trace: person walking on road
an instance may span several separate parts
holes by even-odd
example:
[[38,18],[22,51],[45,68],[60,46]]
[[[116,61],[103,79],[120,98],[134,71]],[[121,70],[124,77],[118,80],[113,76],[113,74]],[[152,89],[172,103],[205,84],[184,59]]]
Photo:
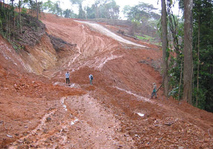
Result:
[[91,74],[89,74],[90,85],[92,85],[93,77],[93,75]]
[[155,94],[155,98],[157,98],[157,87],[155,83],[153,83],[153,91],[151,96],[151,100]]
[[69,79],[70,75],[69,72],[66,72],[65,76],[66,80],[66,84],[69,84],[70,82],[70,77]]

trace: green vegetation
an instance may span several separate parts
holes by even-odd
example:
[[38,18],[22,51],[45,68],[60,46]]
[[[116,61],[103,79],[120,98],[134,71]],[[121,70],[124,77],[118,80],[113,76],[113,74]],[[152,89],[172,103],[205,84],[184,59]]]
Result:
[[146,40],[151,42],[155,39],[153,37],[146,35],[142,35],[144,36],[137,36],[138,39],[142,40]]
[[[212,62],[213,56],[213,2],[208,0],[193,0],[193,25],[192,23],[193,32],[192,36],[193,42],[192,46],[193,46],[192,54],[193,58],[192,63],[193,61],[193,70],[192,89],[191,93],[192,95],[192,99],[191,104],[199,108],[209,111],[213,112],[213,85],[212,87],[213,79],[213,60]],[[184,30],[183,19],[177,18],[179,17],[174,16],[170,10],[172,3],[169,2],[167,6],[168,7],[167,12],[168,31],[169,43],[169,71],[168,69],[169,75],[170,95],[179,100],[183,99],[184,85],[184,65],[187,65],[184,62],[184,35],[185,31]],[[180,0],[180,8],[183,9],[183,0]]]
[[47,11],[53,14],[55,14],[61,16],[62,16],[63,12],[61,8],[60,7],[60,1],[58,1],[55,3],[54,3],[50,0],[48,0],[48,1],[42,4],[42,9]]
[[[0,34],[11,43],[16,51],[17,51],[24,48],[24,45],[35,45],[39,39],[42,32],[44,32],[44,26],[38,19],[38,14],[40,11],[40,3],[35,3],[34,1],[28,0],[30,1],[27,0],[23,1],[19,1],[18,6],[17,4],[19,12],[15,11],[14,10],[14,4],[9,5],[2,3],[0,3]],[[29,16],[26,12],[26,8],[23,7],[27,4],[29,8],[31,8],[29,12],[27,13],[31,14]],[[33,17],[31,15],[33,15],[37,17]]]
[[193,48],[194,70],[194,90],[193,94],[194,100],[194,104],[200,108],[213,112],[213,84],[212,86],[213,80],[213,60],[212,62],[213,56],[213,1],[205,0],[194,0],[194,7],[193,11],[194,15],[194,22],[193,29],[194,27],[193,38]]
[[[68,18],[72,18],[100,20],[100,19],[117,20],[119,19],[120,8],[121,7],[117,5],[115,0],[107,0],[103,1],[97,0],[91,6],[87,6],[83,8],[82,4],[85,0],[71,0],[69,1],[73,4],[72,5],[77,5],[79,10],[78,14],[73,13],[72,6],[69,8],[71,9],[62,10],[60,7],[60,2],[58,1],[55,3],[50,0],[46,1],[48,2],[43,3],[42,8],[44,10],[54,14]],[[156,8],[155,8],[151,5],[144,3],[140,3],[137,5],[132,7],[128,6],[125,7],[123,11],[129,21],[130,20],[132,23],[131,27],[129,30],[127,34],[134,36],[140,36],[141,34],[146,36],[145,41],[149,36],[155,39],[152,40],[157,42],[159,41],[159,37],[157,35],[157,31],[156,24],[157,24],[160,17],[160,15],[156,13],[155,12]],[[144,38],[139,38],[142,39]]]
[[152,6],[154,5],[147,4],[142,2],[132,7],[128,6],[125,6],[123,12],[126,18],[132,22],[131,28],[129,32],[130,35],[135,36],[141,36],[136,33],[142,34],[145,37],[137,37],[140,39],[150,40],[149,37],[153,37],[151,38],[157,40],[159,39],[157,33],[157,23],[159,22],[160,16],[159,14],[155,13],[156,10],[157,9]]

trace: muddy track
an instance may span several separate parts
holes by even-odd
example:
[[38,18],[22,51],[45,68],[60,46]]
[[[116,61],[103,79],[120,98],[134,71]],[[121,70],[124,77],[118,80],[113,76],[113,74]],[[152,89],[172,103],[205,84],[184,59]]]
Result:
[[102,106],[92,97],[88,94],[82,96],[76,96],[64,97],[60,99],[60,105],[57,109],[53,109],[49,111],[42,117],[39,124],[36,128],[29,132],[29,134],[19,139],[12,144],[9,148],[10,149],[26,146],[30,143],[30,147],[35,148],[73,148],[119,148],[119,146],[125,146],[126,149],[130,148],[134,146],[134,141],[129,137],[123,137],[128,135],[124,133],[117,133],[117,131],[121,129],[120,126],[120,121],[116,119],[114,115],[110,109]]
[[96,31],[101,33],[120,42],[128,45],[131,45],[143,48],[147,48],[146,46],[135,43],[125,39],[119,36],[112,32],[100,25],[95,23],[92,23],[84,21],[77,21],[77,22],[89,25],[91,27],[96,30]]

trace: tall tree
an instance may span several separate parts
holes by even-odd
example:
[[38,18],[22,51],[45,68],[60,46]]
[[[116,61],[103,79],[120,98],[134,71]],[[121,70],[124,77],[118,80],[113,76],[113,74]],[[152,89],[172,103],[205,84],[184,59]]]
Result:
[[96,18],[96,12],[95,14],[96,10],[96,7],[94,3],[91,7],[88,7],[87,5],[86,10],[86,14],[87,18],[92,19]]
[[90,7],[92,8],[88,7],[87,6],[86,12],[87,10],[87,17],[90,18],[101,18],[114,19],[118,19],[119,17],[119,7],[116,3],[115,0],[106,0],[104,1],[96,0],[94,4]]
[[70,9],[65,9],[67,10],[63,11],[63,14],[65,18],[70,18],[71,17],[71,13],[72,13]]
[[51,0],[46,1],[48,2],[43,3],[42,7],[44,7],[42,9],[46,10],[51,13],[61,16],[62,16],[62,9],[60,7],[60,1],[56,1],[54,4]]
[[42,8],[43,9],[48,11],[52,11],[51,10],[54,4],[51,0],[47,0],[49,1],[43,3]]
[[158,20],[160,17],[155,11],[157,10],[153,5],[141,2],[139,4],[134,6],[135,7],[125,6],[123,12],[125,16],[126,16],[128,20],[135,20],[141,22],[145,23],[144,22],[150,19],[154,19]]
[[39,11],[39,8],[38,1],[36,0],[36,14],[38,20]]
[[213,56],[213,1],[211,0],[194,0],[193,15],[193,25],[194,29],[193,34],[194,52],[194,66],[195,66],[194,70],[194,75],[197,76],[197,79],[194,79],[195,83],[195,86],[197,83],[197,88],[195,94],[196,100],[193,100],[195,104],[198,107],[205,110],[213,112],[213,85],[212,87],[213,81],[213,60],[212,62]]
[[129,32],[129,34],[134,35],[137,29],[137,33],[139,33],[139,31],[142,36],[145,35],[143,34],[148,35],[154,37],[156,37],[157,29],[156,27],[159,21],[160,17],[160,15],[156,13],[156,8],[153,7],[153,5],[148,4],[141,2],[139,4],[132,7],[128,6],[125,6],[123,12],[126,18],[132,22],[132,24],[131,28]]
[[193,50],[192,41],[192,34],[193,30],[192,21],[192,16],[193,0],[184,0],[184,37],[184,77],[184,87],[183,96],[183,100],[188,102],[188,103],[192,104],[192,88],[193,70],[193,65],[192,48]]
[[82,18],[81,19],[85,18],[85,13],[82,7],[82,4],[84,0],[71,0],[69,1],[73,4],[77,4],[79,8],[79,11],[78,18]]
[[109,0],[104,6],[105,14],[106,18],[113,19],[118,19],[119,17],[119,7],[116,3],[115,0]]
[[23,3],[23,4],[27,4],[29,8],[30,11],[29,12],[34,15],[36,15],[36,16],[38,20],[39,13],[41,12],[41,8],[42,2],[38,2],[38,0],[24,0]]
[[65,9],[67,10],[63,11],[63,16],[66,18],[77,18],[77,15],[70,9]]
[[167,18],[166,5],[165,0],[161,0],[162,8],[162,15],[161,19],[162,29],[162,40],[163,56],[163,77],[164,93],[167,97],[168,96],[169,88],[168,80],[169,82],[168,77],[168,56],[167,52],[168,53],[167,49],[168,49],[167,31]]
[[[199,96],[199,75],[200,71],[199,73],[200,69],[200,40],[201,24],[201,1],[199,0],[195,0],[194,3],[195,4],[194,7],[194,15],[195,13],[194,17],[195,15],[194,19],[198,21],[194,21],[197,22],[197,29],[198,27],[197,32],[197,81],[196,79],[197,83],[196,97],[196,101],[195,104],[197,108],[198,106],[198,102],[200,97]],[[196,11],[198,12],[195,12]]]

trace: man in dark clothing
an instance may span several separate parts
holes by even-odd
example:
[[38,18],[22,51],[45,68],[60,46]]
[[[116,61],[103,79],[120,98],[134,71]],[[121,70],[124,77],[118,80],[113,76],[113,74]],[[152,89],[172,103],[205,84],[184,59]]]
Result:
[[157,98],[157,87],[155,83],[153,83],[153,91],[151,96],[151,100],[155,94],[155,98]]
[[91,73],[89,76],[90,83],[92,86],[93,76]]

